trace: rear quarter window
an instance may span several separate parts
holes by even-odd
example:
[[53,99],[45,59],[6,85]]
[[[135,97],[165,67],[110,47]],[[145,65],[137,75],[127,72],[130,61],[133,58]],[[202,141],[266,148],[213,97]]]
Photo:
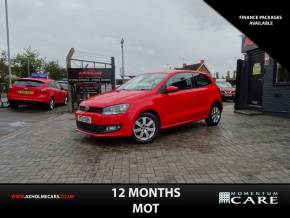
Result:
[[206,76],[205,76],[201,74],[200,74],[196,76],[195,79],[196,87],[201,87],[206,86],[212,83],[211,82]]

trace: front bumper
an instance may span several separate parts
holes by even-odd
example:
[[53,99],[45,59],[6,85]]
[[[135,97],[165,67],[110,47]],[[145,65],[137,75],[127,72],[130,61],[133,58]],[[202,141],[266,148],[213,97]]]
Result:
[[[121,114],[115,115],[104,115],[100,113],[87,112],[78,110],[75,114],[76,123],[77,127],[76,130],[79,132],[96,137],[122,137],[131,136],[132,134],[132,125],[130,117],[128,113]],[[91,124],[86,123],[78,121],[78,117],[79,115],[92,117],[91,118]],[[117,130],[113,131],[106,131],[107,126],[117,126],[121,127]]]
[[235,98],[235,95],[222,95],[222,99],[227,100],[227,99],[232,100],[236,99]]

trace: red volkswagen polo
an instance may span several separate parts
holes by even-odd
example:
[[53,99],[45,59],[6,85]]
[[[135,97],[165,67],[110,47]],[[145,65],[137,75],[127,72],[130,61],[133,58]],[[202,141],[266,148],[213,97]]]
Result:
[[38,78],[21,78],[23,79],[16,80],[12,86],[9,90],[7,96],[11,107],[14,108],[21,104],[42,104],[46,105],[48,109],[53,110],[56,104],[66,104],[68,99],[67,96],[67,91],[64,90],[61,85],[54,81],[54,80]]
[[130,136],[136,141],[140,143],[145,143],[152,142],[161,130],[204,119],[208,125],[213,126],[217,125],[220,120],[223,107],[220,93],[218,88],[211,76],[207,74],[199,72],[180,70],[173,70],[175,71],[152,73],[140,75],[130,80],[118,88],[117,90],[95,96],[82,102],[75,114],[76,117],[77,131],[96,137],[119,137]]

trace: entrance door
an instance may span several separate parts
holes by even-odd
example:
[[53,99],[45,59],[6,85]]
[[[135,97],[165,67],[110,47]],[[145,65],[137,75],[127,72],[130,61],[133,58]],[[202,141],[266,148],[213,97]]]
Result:
[[248,104],[254,106],[262,106],[262,80],[264,68],[264,52],[260,51],[260,52],[251,53],[249,54],[250,58],[249,79],[249,85],[248,100]]

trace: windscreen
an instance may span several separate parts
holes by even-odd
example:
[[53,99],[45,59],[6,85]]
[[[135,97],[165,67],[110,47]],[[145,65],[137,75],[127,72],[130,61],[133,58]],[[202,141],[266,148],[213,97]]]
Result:
[[118,88],[118,90],[151,90],[157,86],[167,75],[166,73],[154,73],[152,74],[143,74],[134,78],[130,80],[126,83]]

